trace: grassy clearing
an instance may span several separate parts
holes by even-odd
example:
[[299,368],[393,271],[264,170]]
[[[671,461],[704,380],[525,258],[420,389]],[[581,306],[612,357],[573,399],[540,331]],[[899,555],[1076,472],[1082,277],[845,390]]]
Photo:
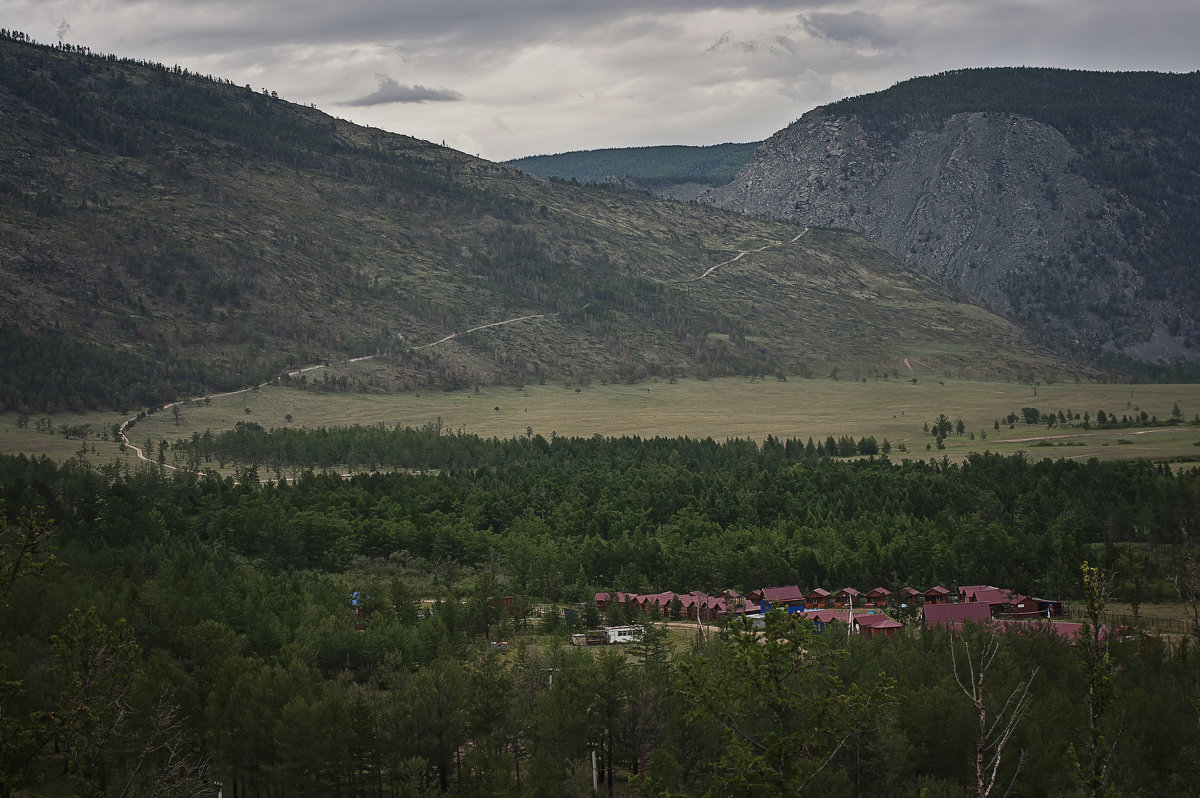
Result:
[[[730,378],[573,386],[557,384],[486,388],[475,391],[378,394],[335,394],[270,387],[185,405],[178,424],[170,412],[160,411],[140,420],[130,432],[132,442],[186,437],[197,431],[230,429],[239,421],[252,421],[267,427],[312,427],[378,423],[417,427],[440,420],[446,430],[504,438],[533,434],[569,436],[674,436],[763,439],[769,434],[783,439],[873,435],[909,449],[907,455],[893,448],[892,458],[946,456],[955,462],[973,451],[1025,452],[1032,458],[1166,459],[1200,456],[1200,429],[1193,426],[1114,430],[1087,430],[1018,423],[993,430],[993,421],[1028,406],[1042,410],[1135,415],[1142,411],[1161,419],[1169,418],[1176,402],[1187,420],[1200,411],[1200,385],[1127,385],[1063,382],[1040,386],[1036,398],[1031,387],[1019,383],[942,379],[896,380],[766,379]],[[34,432],[32,419],[28,429],[17,429],[16,415],[0,414],[0,451],[47,455],[60,461],[79,453],[80,440]],[[947,438],[945,451],[924,448],[933,441],[921,428],[940,414],[965,421],[966,433]],[[89,422],[97,432],[124,420],[115,414],[89,413],[52,416],[53,429]],[[106,463],[119,454],[117,444],[91,438],[88,457]]]

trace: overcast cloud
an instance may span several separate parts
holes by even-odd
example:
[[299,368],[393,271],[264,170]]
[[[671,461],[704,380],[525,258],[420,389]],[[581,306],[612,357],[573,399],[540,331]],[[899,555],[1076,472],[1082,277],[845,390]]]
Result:
[[457,92],[446,89],[433,89],[418,85],[407,86],[386,75],[376,75],[379,86],[375,91],[363,97],[348,101],[343,104],[354,107],[361,107],[399,103],[416,103],[446,101],[459,101],[463,96]]
[[973,66],[1028,65],[1086,69],[1188,71],[1200,68],[1194,36],[1200,29],[1200,4],[1192,0],[911,0],[763,0],[759,2],[660,0],[651,4],[626,0],[341,0],[6,0],[0,24],[47,43],[62,40],[121,56],[152,60],[274,91],[282,97],[358,122],[447,144],[494,160],[579,149],[676,143],[701,144],[762,139],[814,107],[843,97],[883,89],[908,77]]

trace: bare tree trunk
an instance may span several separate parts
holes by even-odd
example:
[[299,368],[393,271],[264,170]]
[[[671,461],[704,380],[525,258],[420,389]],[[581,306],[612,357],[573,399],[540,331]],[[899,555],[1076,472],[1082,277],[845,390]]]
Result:
[[[960,641],[964,651],[961,666],[957,651],[959,641],[952,639],[950,645],[953,674],[960,688],[972,703],[978,715],[978,736],[975,761],[976,781],[976,795],[980,798],[988,798],[996,784],[1005,748],[1031,701],[1029,690],[1039,668],[1034,668],[1028,679],[1021,682],[1014,688],[999,711],[990,719],[984,691],[986,676],[1000,648],[1001,636],[995,627],[986,631],[978,652],[972,653],[970,641],[964,636]],[[1022,753],[1012,778],[1015,782],[1025,758]]]

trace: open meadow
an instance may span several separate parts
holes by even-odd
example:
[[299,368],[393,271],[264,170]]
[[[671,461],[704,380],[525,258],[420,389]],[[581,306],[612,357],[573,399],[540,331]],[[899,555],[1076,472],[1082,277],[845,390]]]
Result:
[[[253,422],[266,427],[326,427],[380,424],[418,427],[440,423],[443,430],[499,438],[534,435],[726,438],[823,440],[830,436],[873,437],[891,442],[893,459],[935,457],[959,461],[973,451],[1026,452],[1031,458],[1200,460],[1200,431],[1193,422],[1200,409],[1200,384],[1144,385],[1060,382],[1034,387],[1017,382],[920,378],[916,380],[867,380],[726,378],[709,380],[648,380],[634,384],[544,385],[481,388],[476,391],[374,394],[321,392],[274,385],[180,405],[178,414],[162,408],[133,424],[129,433],[132,444],[189,437],[195,432],[228,430],[239,422]],[[136,460],[132,450],[121,454],[112,429],[126,419],[114,413],[92,412],[21,418],[15,413],[0,414],[0,452],[43,454],[60,461],[83,454],[94,463],[110,463],[116,456]],[[1094,421],[1099,414],[1169,420],[1177,406],[1182,420],[1177,426],[1138,426],[1122,429],[1083,429],[1083,413]],[[1020,417],[1027,406],[1049,413],[1081,416],[1069,426],[1005,422],[1010,413]],[[943,414],[953,423],[963,420],[964,433],[951,432],[940,451],[924,426]],[[87,442],[65,432],[89,424]]]

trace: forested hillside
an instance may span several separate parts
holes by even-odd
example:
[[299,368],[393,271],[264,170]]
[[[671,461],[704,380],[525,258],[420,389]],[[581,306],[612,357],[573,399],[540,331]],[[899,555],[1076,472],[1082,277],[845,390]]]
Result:
[[[589,791],[589,752],[596,747],[603,785],[645,794],[773,794],[798,781],[846,795],[951,795],[975,786],[976,709],[954,680],[969,653],[944,631],[920,631],[911,614],[900,637],[868,640],[777,618],[762,643],[752,631],[686,642],[652,627],[641,645],[619,651],[565,646],[570,630],[602,622],[589,600],[597,589],[705,591],[783,584],[811,587],[1000,584],[1031,594],[1083,598],[1082,562],[1098,565],[1116,599],[1149,601],[1197,583],[1186,558],[1200,530],[1200,477],[1147,464],[1043,462],[980,455],[963,464],[815,459],[777,442],[577,439],[487,441],[426,430],[403,438],[423,472],[355,476],[306,474],[294,482],[257,483],[250,465],[233,479],[0,457],[0,653],[3,749],[0,783],[6,794],[117,793],[126,783],[141,794],[188,795],[217,780],[229,795],[584,795]],[[1105,765],[1103,783],[1124,794],[1190,794],[1199,782],[1194,714],[1177,710],[1198,699],[1193,642],[1124,631],[1089,648],[1031,624],[997,636],[968,628],[971,651],[998,644],[984,696],[994,713],[1014,686],[1032,677],[1029,702],[998,768],[1013,796],[1068,794]],[[1091,678],[1104,679],[1103,698],[1087,698]],[[487,652],[494,640],[509,640],[508,652]],[[737,729],[764,744],[747,749]]]
[[929,281],[911,278],[893,258],[856,236],[777,223],[596,187],[544,182],[521,171],[406,137],[355,126],[253,89],[171,68],[90,54],[80,48],[39,46],[0,37],[0,390],[3,409],[128,408],[263,382],[303,365],[376,354],[393,368],[388,377],[358,388],[377,391],[582,378],[625,380],[654,375],[877,373],[898,368],[904,358],[952,373],[1017,373],[1070,370],[1009,323],[961,302]]
[[1200,288],[1195,219],[1200,209],[1200,74],[1108,73],[1034,68],[991,68],[954,71],[902,82],[885,91],[843,100],[814,110],[768,140],[736,181],[707,195],[717,205],[810,224],[829,224],[862,231],[922,273],[931,274],[995,309],[1015,316],[1051,335],[1078,339],[1089,346],[1151,362],[1196,361],[1200,342]]
[[[581,182],[606,183],[614,182],[619,186],[650,191],[656,195],[691,199],[700,188],[722,185],[729,182],[746,163],[761,142],[743,144],[724,144],[708,146],[660,146],[605,149],[529,156],[506,162],[545,179],[557,178]],[[688,196],[681,196],[686,187],[695,187]]]

